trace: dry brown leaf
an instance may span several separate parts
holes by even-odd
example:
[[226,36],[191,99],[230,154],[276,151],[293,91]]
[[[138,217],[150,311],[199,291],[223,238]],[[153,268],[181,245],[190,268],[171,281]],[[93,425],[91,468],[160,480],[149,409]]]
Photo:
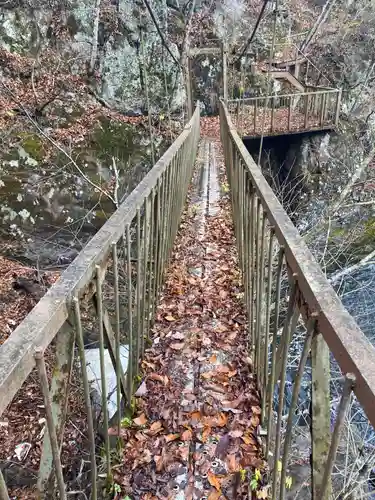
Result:
[[175,321],[175,318],[173,316],[169,315],[167,315],[166,317],[165,315],[165,320],[169,321],[167,322],[171,322]]
[[221,492],[219,491],[214,490],[212,491],[211,491],[208,497],[208,500],[219,500],[220,496],[221,496]]
[[212,486],[219,492],[221,491],[221,483],[218,477],[211,472],[208,472],[207,477],[210,484]]
[[186,429],[181,435],[181,440],[184,441],[191,441],[193,436],[193,434],[191,429]]
[[209,436],[211,432],[211,428],[209,427],[205,427],[202,434],[202,442],[205,443],[206,443]]
[[152,374],[148,375],[148,378],[155,381],[158,381],[164,384],[164,385],[168,385],[169,381],[168,377],[166,375],[162,375],[155,373],[150,373]]
[[224,413],[220,413],[217,417],[216,422],[216,426],[221,427],[225,427],[223,426],[227,425],[228,419],[228,415],[227,415]]
[[236,399],[231,401],[227,400],[222,402],[223,407],[226,408],[233,408],[235,409],[243,403],[245,398],[242,395]]
[[185,344],[183,343],[173,343],[170,345],[171,349],[178,350],[179,350],[183,349]]
[[168,442],[174,441],[180,437],[180,434],[178,433],[174,434],[170,434],[165,437],[167,443]]
[[218,366],[217,366],[215,371],[218,373],[226,373],[230,372],[230,368],[228,366],[224,365],[220,365]]
[[159,421],[157,421],[152,424],[150,428],[147,432],[147,434],[152,435],[152,436],[157,434],[158,433],[162,430],[162,423]]
[[191,420],[193,421],[197,421],[201,420],[201,415],[200,411],[195,411],[191,413]]
[[249,445],[254,444],[256,443],[252,435],[248,434],[244,434],[246,435],[241,436],[241,438],[244,442],[245,444]]
[[212,363],[216,363],[217,358],[216,354],[212,354],[209,359],[209,362]]
[[138,426],[142,426],[146,425],[147,421],[147,419],[144,413],[138,417],[133,420],[134,424]]
[[163,458],[161,455],[156,455],[158,456],[154,456],[154,460],[156,465],[156,470],[157,472],[161,472],[162,471],[164,467],[164,463]]
[[231,454],[227,456],[227,461],[228,469],[230,472],[234,472],[237,471],[238,467],[238,466],[235,454]]

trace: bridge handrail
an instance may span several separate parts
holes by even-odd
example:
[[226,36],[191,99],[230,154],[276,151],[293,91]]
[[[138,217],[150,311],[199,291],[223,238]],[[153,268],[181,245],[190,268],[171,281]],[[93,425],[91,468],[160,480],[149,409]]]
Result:
[[193,149],[189,152],[191,163],[195,160],[194,154],[199,134],[199,107],[197,107],[193,116],[180,135],[149,172],[96,234],[64,272],[59,279],[47,292],[34,308],[14,331],[0,348],[0,415],[12,399],[35,365],[34,356],[34,349],[39,346],[44,349],[51,343],[57,332],[68,318],[71,301],[76,294],[84,290],[93,278],[96,265],[101,264],[110,253],[112,243],[118,241],[123,235],[125,226],[132,222],[143,202],[157,186],[158,182],[188,139],[193,138]]
[[[331,94],[337,94],[341,92],[341,89],[324,88],[321,90],[316,90],[304,92],[300,92],[285,94],[275,94],[267,97],[270,99],[273,98],[293,98],[312,95]],[[242,98],[238,98],[228,99],[226,103],[237,103],[238,101],[245,102],[259,100],[263,100],[267,98],[265,94],[264,96],[258,96]]]
[[314,130],[320,130],[332,128],[338,125],[341,101],[341,89],[315,89],[311,91],[282,94],[278,94],[226,100],[228,109],[232,115],[235,114],[236,126],[242,136],[248,136],[271,135],[275,133],[283,133]]
[[[331,486],[331,474],[340,441],[340,434],[350,403],[352,390],[358,398],[352,411],[357,414],[360,406],[371,424],[375,428],[375,349],[345,308],[302,238],[241,140],[232,122],[225,104],[220,102],[220,126],[232,201],[233,217],[248,316],[249,344],[262,402],[262,426],[266,431],[265,455],[269,461],[272,476],[271,483],[273,498],[285,499],[285,484],[297,406],[302,382],[305,378],[308,357],[311,349],[311,416],[313,489],[312,498],[327,499]],[[330,369],[344,378],[344,383],[338,390],[341,395],[332,433]],[[291,392],[289,403],[285,402],[287,386],[287,366],[294,358]],[[300,316],[305,333],[301,334]],[[275,492],[280,486],[280,496],[275,496]],[[336,361],[330,361],[330,353]],[[280,468],[282,477],[278,482]]]
[[297,275],[298,285],[309,311],[314,311],[318,312],[317,321],[318,327],[340,367],[343,373],[353,373],[356,378],[354,391],[372,425],[375,426],[375,349],[343,305],[307,246],[264,177],[261,171],[254,161],[244,145],[232,123],[226,106],[221,101],[221,123],[223,128],[224,148],[228,162],[230,153],[238,158],[243,164],[270,223],[281,246],[283,246],[287,263],[293,273]]
[[[65,498],[62,470],[60,461],[61,447],[57,444],[62,435],[74,355],[74,338],[77,342],[80,361],[80,378],[84,389],[89,441],[90,445],[92,497],[96,499],[96,456],[89,386],[85,357],[84,330],[86,323],[98,333],[101,368],[101,387],[105,387],[104,352],[108,349],[117,379],[117,394],[131,404],[138,366],[153,320],[166,264],[172,248],[195,162],[199,136],[200,114],[198,105],[193,116],[180,135],[137,186],[112,215],[4,343],[0,348],[0,416],[4,412],[36,365],[45,402],[48,433],[45,433],[39,472],[38,489],[44,492],[52,470],[52,455],[58,481],[60,498]],[[128,353],[128,365],[126,377],[120,359],[121,345],[125,345]],[[106,393],[102,402],[104,418],[104,435],[108,435],[107,404]],[[48,382],[46,371],[46,359],[54,360],[52,380]],[[0,470],[0,498],[9,498],[3,476]],[[51,345],[52,358],[46,358],[45,351]]]

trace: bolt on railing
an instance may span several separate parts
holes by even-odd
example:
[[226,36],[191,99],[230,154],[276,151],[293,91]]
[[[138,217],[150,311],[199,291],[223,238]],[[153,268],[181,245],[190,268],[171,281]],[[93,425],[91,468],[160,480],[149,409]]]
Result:
[[[252,358],[262,402],[262,427],[265,438],[264,452],[270,468],[271,499],[286,499],[287,478],[298,465],[308,464],[310,473],[290,498],[313,498],[317,500],[328,500],[333,487],[348,491],[353,483],[345,477],[338,484],[337,473],[334,477],[331,471],[341,456],[350,461],[351,449],[345,449],[347,436],[342,434],[343,425],[347,423],[348,414],[356,425],[356,415],[362,415],[370,427],[375,425],[375,350],[344,307],[285,211],[242,142],[232,122],[225,104],[221,101],[220,114],[221,134],[228,178],[231,190],[232,211],[248,316],[248,347]],[[330,408],[330,398],[335,389],[335,409]],[[295,412],[303,405],[307,405],[304,411]],[[300,438],[303,434],[305,440],[301,446]],[[303,424],[298,423],[299,418],[304,418]],[[311,434],[305,431],[311,427]]]
[[[89,487],[91,500],[98,499],[98,448],[95,423],[103,425],[105,459],[102,465],[108,480],[111,476],[111,461],[109,427],[115,428],[120,436],[124,406],[131,409],[133,396],[141,359],[150,334],[166,265],[172,250],[194,165],[199,137],[199,105],[192,118],[181,134],[152,169],[103,226],[46,294],[0,348],[0,416],[4,413],[36,365],[46,414],[46,428],[41,455],[37,487],[40,494],[49,496],[54,488],[54,470],[60,499],[67,499],[64,471],[68,472],[68,464],[63,464],[62,449],[66,413],[69,397],[70,379],[74,375],[79,390],[80,404],[85,417],[81,424],[87,427],[80,430],[88,441]],[[101,408],[99,417],[93,416],[91,356],[86,335],[95,331],[100,371],[97,389],[101,394]],[[0,499],[7,500],[9,496],[3,474],[0,470]],[[116,387],[107,387],[108,358],[116,379]],[[116,409],[115,416],[109,417],[109,406]],[[115,393],[113,400],[108,395],[109,390]]]
[[336,126],[338,124],[341,98],[341,89],[330,89],[290,94],[285,94],[228,100],[228,109],[230,116],[240,135],[245,136],[256,136],[312,130],[319,130]]

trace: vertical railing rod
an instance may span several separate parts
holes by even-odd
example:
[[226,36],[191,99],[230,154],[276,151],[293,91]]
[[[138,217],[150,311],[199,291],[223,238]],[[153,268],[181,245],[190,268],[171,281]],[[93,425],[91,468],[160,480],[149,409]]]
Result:
[[120,439],[121,422],[122,418],[121,411],[121,372],[120,341],[121,343],[120,334],[120,310],[119,287],[118,261],[117,248],[117,243],[113,241],[112,246],[112,255],[113,263],[114,283],[115,307],[115,326],[116,344],[115,342],[116,350],[116,388],[117,408],[118,430],[118,435]]
[[135,353],[136,355],[135,362],[134,374],[135,378],[138,374],[139,370],[140,353],[141,337],[142,333],[141,329],[142,325],[141,320],[141,290],[143,281],[141,265],[141,219],[140,208],[137,208],[136,215],[136,254],[137,258],[136,273],[136,295],[135,299],[136,315],[136,319],[137,323],[136,328],[136,332]]
[[43,349],[37,348],[35,351],[34,355],[42,390],[45,408],[47,425],[50,440],[52,456],[54,465],[60,500],[66,500],[66,493],[60,456],[59,446],[57,437],[55,424],[53,416],[51,402],[49,392],[49,386],[45,362],[44,358]]
[[155,237],[155,192],[153,187],[150,196],[150,240],[149,247],[148,270],[148,289],[147,312],[147,339],[150,335],[151,323],[151,316],[153,313],[153,301],[154,274],[155,244],[154,245]]
[[90,392],[90,388],[88,379],[83,333],[79,301],[79,297],[74,297],[73,299],[78,346],[81,367],[85,402],[87,414],[87,419],[88,435],[90,454],[91,476],[91,500],[97,500],[97,472],[95,439]]
[[279,250],[277,267],[275,281],[276,279],[275,288],[275,296],[274,319],[273,329],[272,333],[273,337],[272,342],[272,351],[270,364],[271,368],[267,391],[267,406],[268,404],[267,413],[267,430],[266,453],[266,458],[268,461],[272,432],[272,416],[274,388],[275,383],[276,363],[277,339],[278,326],[280,309],[280,300],[281,282],[282,266],[284,258],[284,248],[282,245]]
[[289,450],[292,436],[293,417],[299,394],[306,363],[309,355],[313,336],[316,332],[318,312],[313,312],[308,322],[306,334],[298,369],[294,382],[292,397],[289,409],[288,418],[285,434],[280,483],[280,500],[284,500],[285,498],[286,487],[285,483],[287,471],[287,466]]
[[262,389],[261,385],[262,373],[261,359],[262,349],[263,324],[264,300],[264,267],[265,245],[265,230],[267,218],[267,215],[265,211],[262,211],[262,222],[260,240],[258,243],[260,246],[259,271],[259,286],[258,291],[259,295],[258,306],[258,326],[257,337],[258,341],[257,346],[257,371],[256,371],[258,382],[258,386],[261,391]]
[[271,302],[272,288],[272,278],[273,256],[273,252],[275,231],[273,226],[271,226],[270,229],[269,245],[268,250],[268,260],[267,281],[266,304],[266,318],[264,338],[264,346],[263,369],[262,392],[262,416],[261,420],[264,424],[266,403],[267,399],[266,396],[266,392],[268,381],[268,367],[269,351],[268,347],[269,339],[270,317]]
[[[104,335],[103,312],[102,282],[102,274],[100,266],[96,265],[96,286],[97,308],[99,328],[99,354],[100,364],[101,386],[102,406],[103,420],[105,436],[105,448],[107,467],[107,478],[110,478],[111,470],[110,459],[111,461],[110,452],[110,444],[108,430],[109,426],[108,417],[107,394],[107,380],[105,368],[105,346]],[[120,366],[116,369],[120,370]]]
[[345,419],[350,400],[350,396],[356,380],[355,375],[351,373],[345,375],[345,380],[341,399],[338,408],[336,420],[331,440],[331,444],[325,468],[321,487],[320,498],[322,500],[327,500],[327,494],[333,466],[337,451],[341,432]]
[[297,293],[297,275],[293,274],[292,282],[287,313],[285,320],[281,342],[283,343],[281,374],[279,388],[278,411],[276,429],[276,438],[274,456],[274,464],[272,478],[272,500],[276,499],[277,492],[278,474],[279,470],[278,465],[280,453],[282,416],[284,403],[284,397],[288,351],[292,332],[291,323],[295,307],[297,307],[296,301]]
[[260,262],[261,250],[260,246],[261,222],[261,201],[259,197],[257,200],[256,222],[255,243],[255,271],[256,273],[255,304],[255,361],[256,373],[259,374],[258,368],[259,360],[259,336],[260,326],[259,328],[260,320],[260,305],[261,301],[260,292]]
[[148,291],[147,287],[149,286],[149,248],[151,244],[150,227],[151,227],[150,212],[150,202],[148,196],[145,201],[145,213],[144,218],[145,222],[144,229],[144,245],[143,250],[144,254],[143,258],[144,262],[144,275],[143,298],[143,305],[141,341],[141,352],[143,357],[145,347],[145,337],[148,338],[147,325],[147,316],[149,313],[149,308]]
[[134,350],[133,327],[133,311],[132,288],[132,275],[131,252],[131,248],[130,225],[126,223],[126,260],[127,278],[128,312],[128,340],[129,344],[128,359],[127,384],[127,388],[128,392],[127,397],[127,402],[130,408],[132,403],[133,387],[133,376],[134,370],[133,366],[134,358]]
[[251,236],[250,241],[250,248],[251,276],[251,298],[250,296],[251,304],[250,303],[251,311],[251,323],[250,327],[251,335],[251,352],[252,354],[256,343],[255,332],[256,323],[255,310],[256,288],[257,283],[256,278],[256,257],[255,253],[256,237],[256,193],[254,188],[252,192],[251,203],[251,207],[250,216],[251,220],[250,231]]

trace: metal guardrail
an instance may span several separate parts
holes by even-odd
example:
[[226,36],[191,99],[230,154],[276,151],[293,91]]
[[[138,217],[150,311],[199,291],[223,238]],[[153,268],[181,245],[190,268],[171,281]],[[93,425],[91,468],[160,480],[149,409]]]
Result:
[[[312,451],[312,499],[323,500],[330,498],[331,474],[340,440],[340,435],[352,390],[371,424],[375,427],[375,350],[344,307],[301,237],[245,147],[232,122],[226,106],[221,102],[220,114],[221,134],[230,186],[236,238],[245,292],[245,301],[249,319],[249,343],[262,400],[262,426],[267,430],[265,452],[271,468],[271,499],[284,499],[286,495],[285,479],[291,459],[292,428],[301,386],[309,366],[311,378],[307,381],[312,399],[311,441]],[[336,412],[334,422],[330,422],[330,360],[333,356],[345,381],[340,385],[341,397]],[[291,397],[287,406],[285,402],[287,370],[291,357],[296,360],[294,367]],[[299,352],[290,348],[297,331],[301,332]],[[309,498],[302,493],[298,498]]]
[[245,136],[276,135],[276,134],[333,128],[338,124],[341,100],[341,89],[326,89],[300,93],[265,96],[227,100],[228,111],[240,135]]
[[[38,479],[38,490],[43,493],[51,486],[51,473],[54,468],[60,500],[67,497],[61,461],[61,447],[69,388],[69,382],[72,370],[78,370],[78,380],[82,382],[82,405],[87,414],[87,440],[89,444],[90,486],[92,500],[98,499],[97,452],[84,338],[86,329],[97,331],[100,357],[102,413],[105,441],[105,472],[110,478],[111,468],[109,446],[105,358],[108,353],[117,379],[116,397],[118,410],[115,424],[121,427],[121,402],[131,405],[135,379],[138,373],[138,367],[150,330],[163,279],[164,269],[170,255],[184,204],[195,161],[199,135],[199,106],[181,134],[158,162],[104,225],[46,294],[0,348],[0,416],[36,366],[38,373],[46,411],[47,428],[44,439]],[[6,483],[0,470],[0,500],[9,500]],[[120,352],[123,345],[127,346],[127,372],[123,369]],[[53,368],[50,384],[47,375],[48,368]],[[78,352],[78,366],[74,359],[74,352]]]

